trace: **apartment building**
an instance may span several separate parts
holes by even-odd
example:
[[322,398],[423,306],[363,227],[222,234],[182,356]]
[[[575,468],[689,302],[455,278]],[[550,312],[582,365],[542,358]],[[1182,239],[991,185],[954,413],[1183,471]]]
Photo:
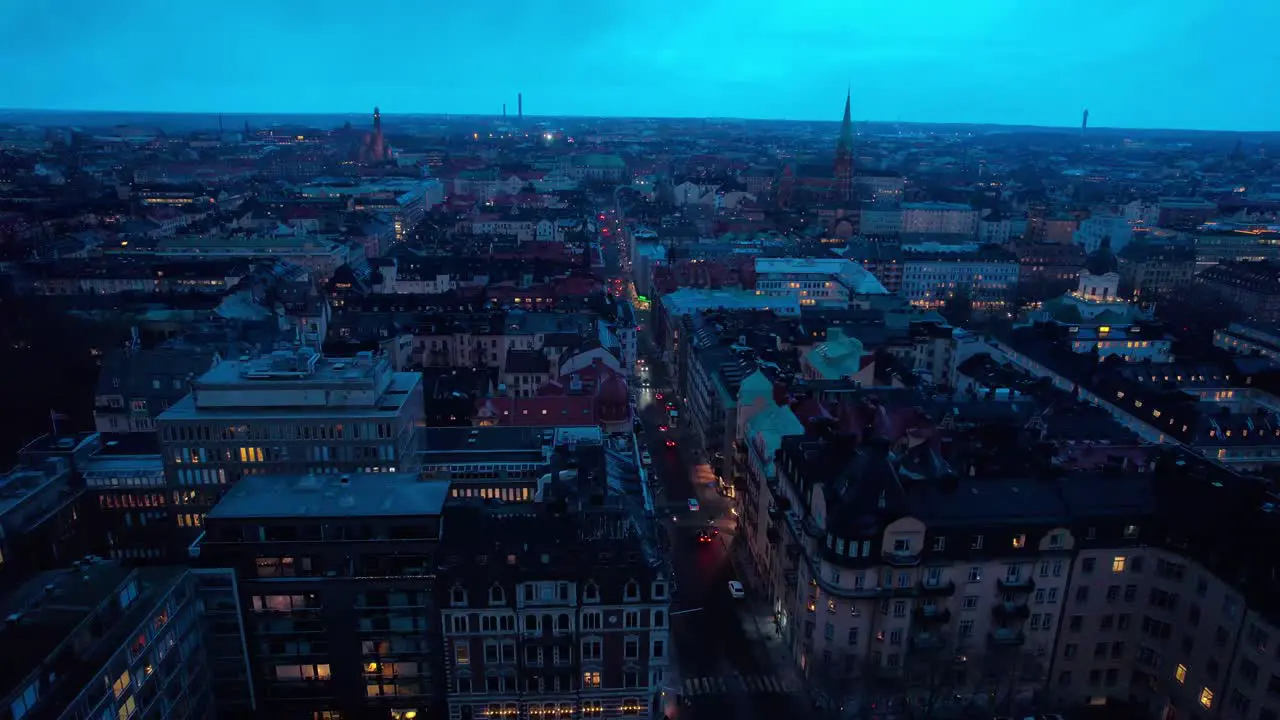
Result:
[[170,505],[158,511],[187,543],[203,524],[204,514],[243,476],[265,474],[417,472],[422,440],[423,399],[420,373],[394,372],[386,358],[363,351],[353,358],[330,359],[305,348],[254,358],[248,356],[222,362],[194,381],[190,394],[158,417],[158,429]]
[[1274,327],[1258,324],[1246,322],[1242,323],[1232,323],[1226,328],[1214,330],[1214,346],[1242,355],[1257,355],[1275,362],[1280,362],[1280,334]]
[[975,310],[999,310],[1008,307],[1014,301],[1019,279],[1019,264],[1016,254],[1004,249],[973,244],[945,245],[934,241],[903,246],[901,287],[899,294],[914,306],[924,308],[940,308],[959,294],[968,296]]
[[[1280,711],[1280,607],[1275,604],[1277,577],[1267,546],[1245,539],[1275,536],[1279,499],[1257,480],[1240,477],[1179,450],[1141,451],[1129,459],[1118,446],[1103,465],[1064,458],[1054,471],[1037,471],[1034,461],[1018,472],[991,472],[989,459],[953,467],[926,438],[928,423],[920,408],[871,408],[780,437],[771,473],[748,472],[746,498],[757,498],[760,593],[770,598],[793,660],[815,685],[833,692],[875,692],[893,684],[913,698],[952,697],[1012,712],[1013,708],[1137,703],[1158,718],[1274,719]],[[1071,447],[1040,440],[1046,458]],[[1208,516],[1232,518],[1230,527],[1204,521]],[[747,533],[750,507],[743,506],[743,532]]]
[[443,711],[439,661],[440,628],[434,604],[438,546],[448,482],[422,481],[415,473],[369,473],[344,475],[256,475],[244,478],[208,513],[206,530],[191,548],[203,568],[228,568],[235,578],[236,601],[244,631],[257,712],[280,718],[438,717]]
[[970,205],[959,203],[927,202],[902,204],[902,233],[906,235],[953,235],[971,239],[977,235],[979,215]]
[[[425,478],[450,482],[449,497],[463,499],[471,498],[507,502],[532,502],[539,497],[551,470],[550,464],[555,448],[567,444],[571,430],[535,427],[512,427],[491,426],[475,428],[455,427],[429,428],[421,462],[421,474]],[[578,431],[592,431],[599,438],[599,428],[574,428]]]
[[835,258],[757,258],[755,262],[756,290],[757,295],[794,299],[800,306],[847,307],[853,296],[885,294],[886,290],[874,276],[859,264],[847,259]]
[[483,718],[651,718],[660,687],[667,677],[671,648],[669,579],[660,563],[651,563],[625,515],[610,509],[584,509],[574,501],[567,513],[539,503],[517,509],[471,506],[446,512],[447,531],[442,549],[440,595],[450,720],[479,720]]
[[0,607],[8,620],[0,631],[0,685],[6,717],[19,720],[147,717],[159,720],[212,719],[218,702],[211,693],[209,669],[205,659],[194,573],[182,567],[129,568],[91,557],[66,569],[46,571],[0,597]]
[[0,579],[11,583],[23,580],[40,571],[65,564],[65,558],[80,557],[98,548],[99,541],[74,470],[65,458],[52,457],[34,462],[24,462],[0,474]]
[[208,347],[179,346],[141,349],[133,344],[127,347],[108,351],[103,359],[94,400],[94,420],[97,431],[107,433],[145,433],[154,435],[158,416],[189,393],[191,380],[203,374],[221,360],[217,351]]
[[1149,300],[1172,296],[1177,293],[1186,291],[1192,284],[1197,266],[1195,249],[1191,247],[1152,245],[1144,243],[1132,243],[1117,253],[1118,271],[1122,282],[1136,299]]
[[1225,262],[1201,271],[1195,278],[1195,287],[1206,294],[1237,305],[1252,320],[1265,323],[1280,323],[1280,263],[1264,261],[1260,262]]

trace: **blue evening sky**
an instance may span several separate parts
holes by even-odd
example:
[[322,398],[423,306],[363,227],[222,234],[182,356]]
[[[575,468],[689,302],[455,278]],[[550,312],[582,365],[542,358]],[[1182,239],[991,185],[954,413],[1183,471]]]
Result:
[[472,0],[448,3],[437,0],[5,0],[0,3],[0,107],[210,112],[366,112],[376,103],[386,112],[497,113],[522,90],[528,114],[839,119],[846,87],[852,85],[854,117],[860,120],[1078,125],[1082,108],[1089,107],[1093,126],[1279,130],[1280,0]]

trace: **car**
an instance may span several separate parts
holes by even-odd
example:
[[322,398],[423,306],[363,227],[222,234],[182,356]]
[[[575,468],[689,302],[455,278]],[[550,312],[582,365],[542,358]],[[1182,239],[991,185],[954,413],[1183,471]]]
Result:
[[677,447],[676,446],[676,441],[674,440],[670,439],[666,440],[666,447],[671,448]]
[[641,457],[641,461],[643,465],[648,466],[652,464],[652,456],[647,450],[642,452]]
[[737,599],[743,599],[745,596],[745,588],[739,581],[731,580],[728,583],[729,592],[732,598]]
[[712,536],[705,530],[699,530],[697,534],[697,542],[703,544],[712,542]]
[[691,512],[696,512],[700,510],[700,506],[698,500],[695,498],[689,498],[687,502],[688,508]]
[[1047,714],[1042,714],[1038,716],[1037,720],[1065,720],[1064,716],[1060,714],[1056,713],[1051,713]]
[[676,406],[674,402],[669,401],[665,403],[665,407],[668,412],[676,410]]
[[662,400],[664,396],[663,393],[659,392],[655,393],[654,397],[658,400]]
[[665,425],[659,425],[658,427],[658,431],[661,432],[667,432],[669,428]]

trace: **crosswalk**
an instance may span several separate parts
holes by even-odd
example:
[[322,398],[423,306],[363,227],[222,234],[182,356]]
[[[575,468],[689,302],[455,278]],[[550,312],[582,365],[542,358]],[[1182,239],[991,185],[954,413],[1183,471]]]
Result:
[[684,694],[691,696],[737,693],[773,693],[778,694],[795,692],[800,689],[795,682],[774,676],[740,675],[686,678],[683,683]]

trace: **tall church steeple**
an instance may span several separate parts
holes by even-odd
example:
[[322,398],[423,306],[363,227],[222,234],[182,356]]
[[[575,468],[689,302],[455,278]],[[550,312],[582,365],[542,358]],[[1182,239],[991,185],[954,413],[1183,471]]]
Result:
[[853,128],[851,116],[851,89],[846,96],[846,101],[836,153],[834,172],[836,201],[848,203],[853,201]]
[[843,152],[852,155],[853,143],[853,128],[851,116],[851,90],[847,92],[837,152]]

